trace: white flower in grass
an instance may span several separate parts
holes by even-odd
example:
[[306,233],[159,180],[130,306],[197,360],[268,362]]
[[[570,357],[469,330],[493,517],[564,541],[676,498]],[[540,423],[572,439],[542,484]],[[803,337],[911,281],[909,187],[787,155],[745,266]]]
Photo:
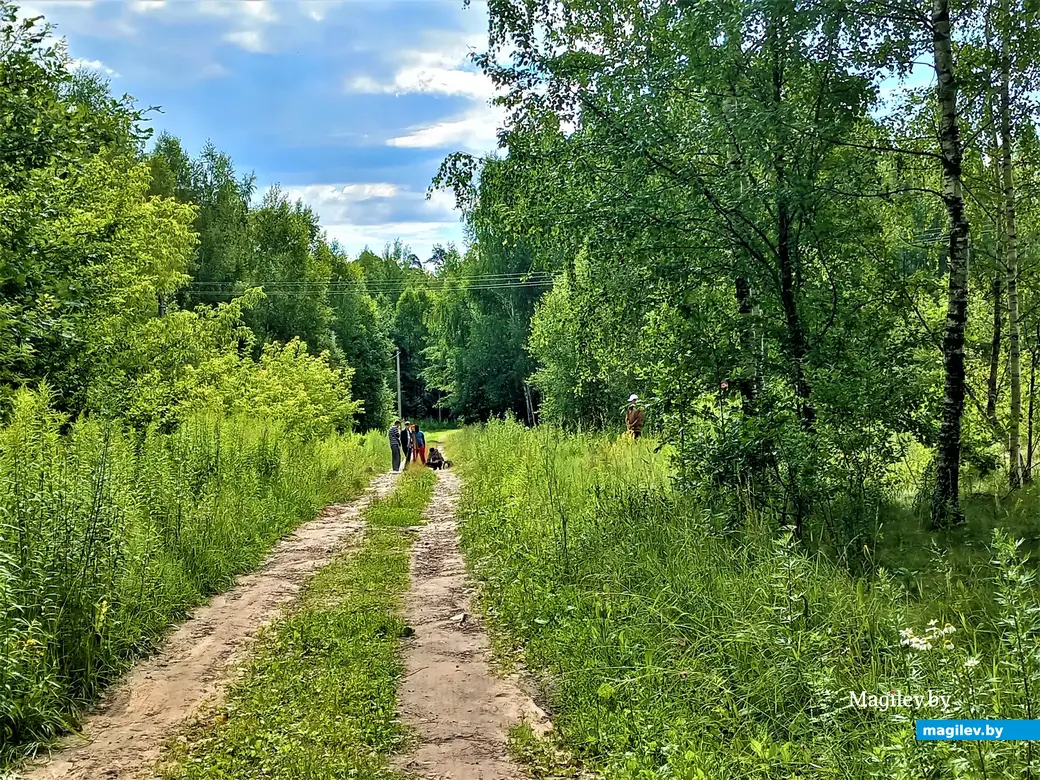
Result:
[[926,632],[926,636],[920,637],[915,634],[912,628],[900,629],[901,640],[900,644],[919,651],[927,651],[934,648],[932,641],[942,634],[936,634],[936,630],[930,629]]
[[972,669],[980,665],[980,659],[973,657],[968,657],[964,662],[964,668],[968,669]]

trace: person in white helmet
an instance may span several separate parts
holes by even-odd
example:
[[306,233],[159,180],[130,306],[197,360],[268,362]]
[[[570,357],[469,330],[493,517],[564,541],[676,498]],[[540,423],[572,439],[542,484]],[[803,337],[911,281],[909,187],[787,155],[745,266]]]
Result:
[[625,414],[625,420],[627,432],[636,440],[640,437],[644,422],[644,411],[639,405],[639,400],[637,394],[631,394],[628,400],[628,405]]

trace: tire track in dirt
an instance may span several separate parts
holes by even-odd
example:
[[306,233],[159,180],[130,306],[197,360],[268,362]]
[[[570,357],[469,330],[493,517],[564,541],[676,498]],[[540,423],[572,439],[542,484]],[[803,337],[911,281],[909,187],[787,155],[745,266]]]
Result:
[[342,544],[356,545],[363,530],[361,513],[376,498],[391,492],[397,474],[389,473],[375,477],[364,494],[350,504],[329,506],[318,518],[302,525],[292,534],[279,542],[259,569],[237,579],[235,586],[194,610],[186,622],[173,632],[157,654],[138,663],[85,719],[81,737],[71,738],[44,763],[28,767],[18,776],[30,780],[127,780],[152,776],[166,742],[204,702],[219,702],[235,661],[241,657],[260,627],[272,620],[299,592],[310,575],[329,562]]
[[413,752],[396,760],[396,769],[425,780],[515,780],[527,774],[507,754],[509,728],[525,720],[538,732],[549,728],[547,715],[511,680],[493,676],[488,667],[489,647],[485,631],[472,609],[474,592],[466,577],[464,562],[459,550],[455,514],[460,479],[452,471],[441,471],[426,515],[427,521],[411,551],[411,586],[405,601],[406,620],[416,631],[404,646],[405,671],[398,693],[402,720],[419,734],[419,744]]

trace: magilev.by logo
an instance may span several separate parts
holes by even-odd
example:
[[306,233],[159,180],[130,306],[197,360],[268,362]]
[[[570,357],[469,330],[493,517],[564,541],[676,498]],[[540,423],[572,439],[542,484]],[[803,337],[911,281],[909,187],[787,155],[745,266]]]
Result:
[[941,695],[929,689],[927,694],[905,694],[897,690],[892,690],[887,694],[875,694],[864,691],[858,692],[849,692],[850,700],[849,706],[865,709],[876,709],[885,711],[891,708],[921,708],[922,706],[948,708],[952,697],[948,695]]

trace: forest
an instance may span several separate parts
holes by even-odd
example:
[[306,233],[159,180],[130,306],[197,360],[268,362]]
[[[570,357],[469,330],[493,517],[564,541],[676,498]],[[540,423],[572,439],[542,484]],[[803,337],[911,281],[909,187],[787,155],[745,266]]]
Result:
[[[326,233],[313,209],[274,186],[264,191],[212,142],[194,155],[131,96],[116,97],[104,77],[75,68],[45,23],[0,0],[0,763],[20,761],[75,727],[85,709],[192,610],[258,566],[275,543],[327,506],[353,499],[390,463],[384,431],[401,414],[431,429],[463,427],[445,443],[461,474],[460,542],[498,658],[525,665],[557,727],[549,739],[521,726],[510,733],[511,754],[539,777],[573,776],[577,766],[615,778],[805,777],[1031,777],[1040,767],[1029,742],[919,742],[910,717],[852,709],[848,692],[941,691],[956,699],[940,716],[1032,720],[1040,701],[1040,603],[1035,582],[1040,340],[1040,8],[1030,0],[675,0],[487,0],[488,40],[472,65],[493,83],[505,119],[492,154],[451,153],[433,173],[429,191],[452,193],[467,239],[420,258],[402,241],[351,256]],[[295,729],[260,692],[266,679],[304,685],[276,662],[309,625],[327,624],[342,653],[366,650],[317,596],[269,637],[231,700],[249,714],[248,729],[228,709],[213,735],[187,738],[164,777],[307,777],[316,755],[351,754],[334,776],[388,777],[386,759],[404,744],[391,710],[401,670],[385,632],[397,631],[407,551],[375,505],[367,578],[392,590],[372,602],[378,676],[340,671],[381,703],[350,712],[379,742],[291,743],[292,765],[238,751],[264,729]],[[341,600],[373,598],[352,570],[318,580]],[[410,519],[432,498],[426,472],[399,488]],[[642,440],[618,438],[632,393],[647,416]],[[297,721],[338,722],[329,701],[319,715],[293,710]]]

